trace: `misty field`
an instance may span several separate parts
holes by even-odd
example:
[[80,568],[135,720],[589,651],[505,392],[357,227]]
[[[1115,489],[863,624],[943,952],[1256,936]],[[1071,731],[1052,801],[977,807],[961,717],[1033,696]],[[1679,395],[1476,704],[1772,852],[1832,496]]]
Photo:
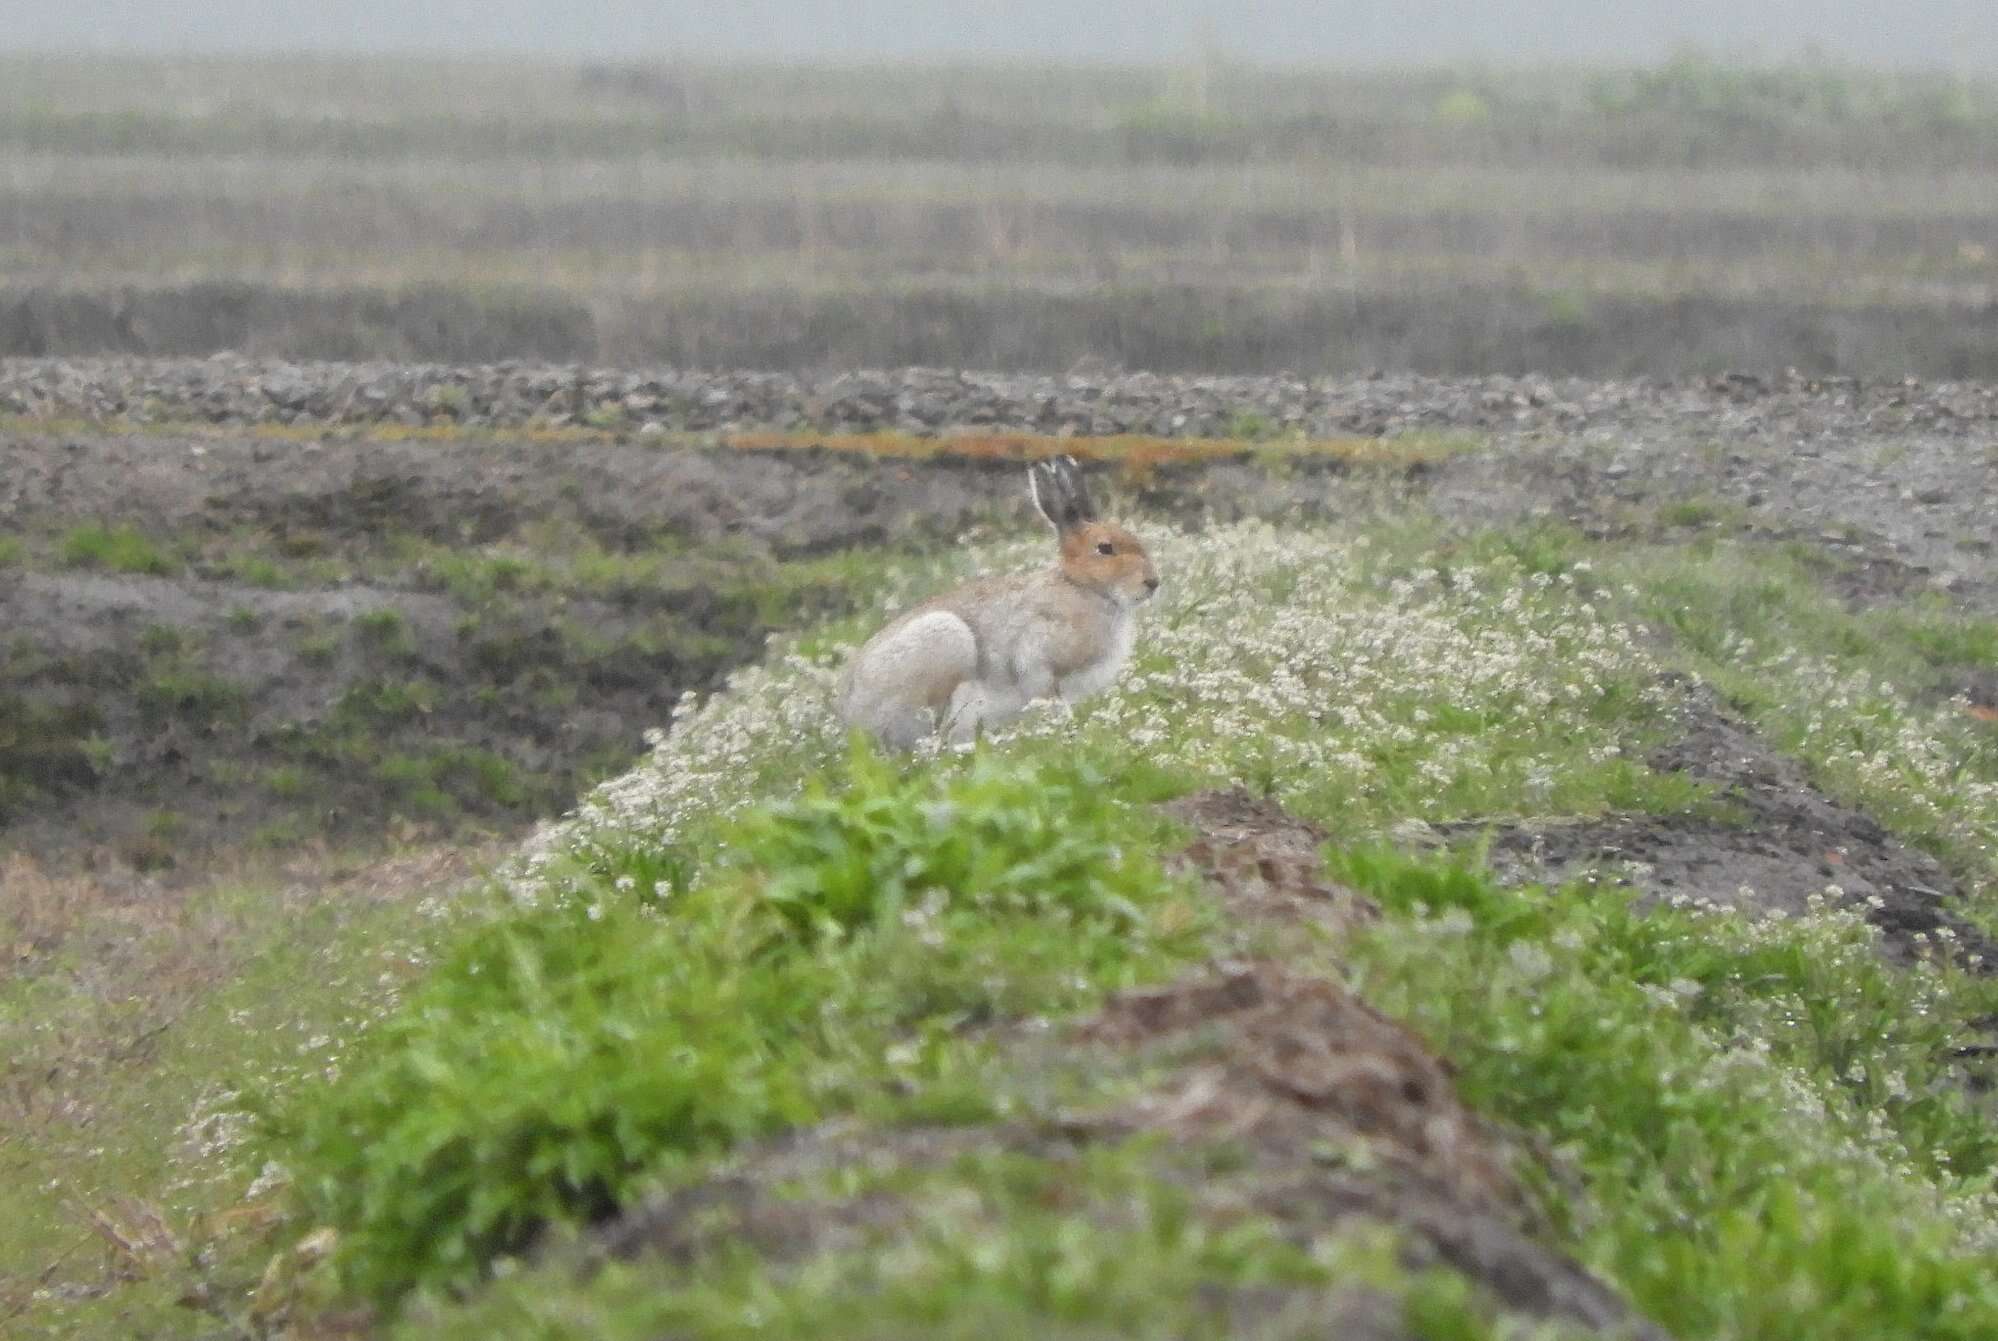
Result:
[[[1690,54],[1649,68],[1307,72],[1192,59],[1174,68],[0,59],[0,1335],[250,1341],[350,1338],[1345,1338],[1351,1341],[1985,1341],[1998,1334],[1998,618],[1998,82],[1803,63],[1740,69]],[[1036,708],[970,748],[887,757],[842,730],[832,692],[849,648],[943,584],[1048,562],[1019,465],[1068,452],[1159,564],[1130,663],[1095,697]]]
[[757,367],[940,365],[1058,370],[1088,355],[1135,367],[1205,371],[1564,371],[1593,374],[1740,369],[1967,376],[1993,366],[1992,282],[1998,275],[1998,83],[1809,65],[1747,71],[1691,57],[1645,70],[1335,74],[1191,63],[1186,68],[539,66],[437,62],[7,63],[0,88],[0,348],[15,353],[201,353],[233,347],[286,356],[478,360],[519,357]]

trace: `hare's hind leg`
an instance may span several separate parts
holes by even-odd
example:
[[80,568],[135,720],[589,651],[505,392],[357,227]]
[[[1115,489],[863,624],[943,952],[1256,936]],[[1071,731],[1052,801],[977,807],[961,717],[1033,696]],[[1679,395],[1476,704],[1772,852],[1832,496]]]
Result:
[[973,743],[984,729],[1002,726],[1018,717],[1025,706],[1025,699],[1015,690],[976,681],[965,681],[954,694],[944,717],[941,729],[947,742],[954,745]]
[[977,659],[976,639],[967,623],[954,613],[936,611],[918,616],[880,636],[863,649],[855,667],[845,713],[848,724],[868,730],[890,749],[907,750],[934,731],[953,703],[953,694],[975,674]]

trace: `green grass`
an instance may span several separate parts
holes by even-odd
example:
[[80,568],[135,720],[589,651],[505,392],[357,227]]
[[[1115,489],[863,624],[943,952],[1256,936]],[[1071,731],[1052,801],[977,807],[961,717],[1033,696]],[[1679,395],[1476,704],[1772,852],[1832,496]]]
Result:
[[52,788],[97,777],[104,762],[90,746],[103,726],[102,711],[93,704],[38,701],[0,691],[0,817],[43,797]]
[[[227,1317],[242,1320],[243,1302],[277,1246],[268,1236],[274,1193],[267,1187],[246,1198],[261,1166],[248,1158],[237,1088],[248,1077],[297,1079],[337,1065],[346,1040],[384,999],[380,982],[407,977],[440,926],[417,912],[414,898],[355,897],[304,901],[277,882],[226,883],[186,899],[159,896],[138,906],[78,879],[58,886],[67,936],[31,959],[0,966],[0,1169],[0,1331],[45,1337],[210,1336],[223,1320],[177,1301],[188,1289],[210,1290]],[[93,1288],[37,1303],[26,1296],[46,1270],[57,1288],[81,1281]],[[109,1249],[92,1225],[95,1213],[142,1249],[136,1256]],[[34,893],[34,881],[11,867],[16,899]],[[0,943],[9,941],[6,914],[0,914]]]
[[519,768],[497,752],[471,746],[441,746],[419,753],[391,753],[374,766],[374,776],[406,803],[425,813],[448,815],[455,812],[461,799],[474,799],[502,809],[515,809],[526,803],[535,790],[533,781],[522,777]]
[[[310,1220],[341,1228],[341,1277],[356,1291],[389,1302],[413,1288],[467,1285],[496,1257],[521,1250],[547,1222],[599,1216],[651,1179],[747,1139],[839,1111],[945,1120],[991,1117],[978,1044],[954,1035],[954,1023],[1027,1009],[1063,1009],[1111,987],[1155,976],[1196,944],[1185,894],[1161,875],[1097,776],[1054,767],[1029,771],[986,760],[957,778],[900,777],[881,765],[858,760],[839,795],[825,790],[748,818],[726,838],[742,862],[692,882],[673,849],[599,852],[589,869],[572,871],[556,905],[499,915],[449,957],[400,1016],[375,1034],[327,1092],[275,1106],[265,1148],[292,1168]],[[889,1044],[913,1036],[911,1054],[898,1060]]]
[[397,536],[387,547],[382,574],[413,575],[421,587],[442,591],[470,612],[505,610],[536,597],[552,595],[608,601],[624,608],[670,612],[694,601],[704,607],[708,623],[791,625],[848,609],[857,596],[877,585],[887,564],[881,555],[854,550],[780,561],[749,547],[722,542],[694,544],[666,535],[625,548],[609,548],[578,526],[531,527],[510,543],[455,548],[415,536]]
[[401,611],[390,606],[357,614],[349,624],[357,641],[371,653],[391,658],[405,659],[415,655],[416,643],[407,618]]
[[182,565],[174,554],[131,526],[91,523],[74,527],[62,537],[58,548],[62,561],[72,567],[100,568],[114,572],[162,576],[176,573]]
[[[1373,1003],[1409,1020],[1454,1060],[1465,1099],[1543,1141],[1567,1172],[1536,1185],[1557,1236],[1677,1337],[1984,1337],[1998,1326],[1998,1296],[1981,1249],[1995,1225],[1988,1183],[1998,1151],[1998,1122],[1955,1078],[1949,1051],[1998,1001],[1998,985],[1932,966],[1911,971],[1886,964],[1859,918],[1825,912],[1791,924],[1757,924],[1736,913],[1635,909],[1629,896],[1592,887],[1504,890],[1473,869],[1361,848],[1333,854],[1337,874],[1379,900],[1389,915],[1354,946],[1354,981]],[[407,1335],[735,1336],[753,1324],[777,1335],[973,1335],[957,1323],[1055,1335],[1229,1335],[1212,1308],[1234,1286],[1390,1287],[1418,1336],[1491,1336],[1495,1311],[1448,1275],[1390,1285],[1326,1239],[1304,1253],[1251,1218],[1220,1231],[1190,1212],[1129,1148],[1106,1147],[1061,1163],[981,1155],[897,1183],[910,1217],[877,1247],[781,1266],[731,1242],[726,1220],[713,1229],[713,1246],[681,1265],[614,1266],[583,1283],[562,1263],[492,1286],[465,1308],[413,1313]],[[1080,1209],[1117,1205],[1124,1228],[1107,1230]],[[835,1181],[847,1196],[867,1189],[868,1174],[847,1172]]]
[[292,589],[299,585],[298,579],[275,560],[262,554],[249,553],[230,556],[223,570],[237,580],[251,586],[273,590]]
[[1393,914],[1361,944],[1359,985],[1376,1004],[1411,1021],[1455,1061],[1466,1100],[1534,1132],[1563,1153],[1588,1190],[1579,1199],[1548,1185],[1548,1203],[1580,1256],[1622,1284],[1643,1311],[1680,1337],[1981,1337],[1998,1333],[1998,1287],[1985,1269],[1982,1242],[1998,1225],[1989,1189],[1998,1150],[1998,1122],[1959,1080],[1951,1054],[1998,1002],[1998,985],[1945,968],[1889,968],[1857,915],[1824,913],[1796,924],[1754,923],[1739,914],[1634,909],[1629,894],[1588,885],[1556,890],[1501,889],[1476,873],[1374,851],[1344,855],[1340,871]]
[[377,677],[354,681],[340,695],[330,716],[335,727],[363,731],[406,723],[434,710],[441,690],[437,683],[427,678],[397,679]]
[[[1531,781],[1548,810],[1702,808],[1704,794],[1629,761],[1660,726],[1644,655],[1599,616],[1579,618],[1591,553],[1568,531],[1531,527],[1428,550],[1420,536],[1330,556],[1288,537],[1214,539],[1233,576],[1200,575],[1198,551],[1177,555],[1193,591],[1183,617],[1170,609],[1114,708],[1033,724],[1003,751],[897,774],[787,735],[782,756],[747,772],[735,742],[705,781],[708,712],[718,750],[786,701],[781,679],[750,681],[683,722],[679,761],[659,766],[663,817],[598,831],[538,878],[541,906],[501,917],[373,1045],[385,1049],[273,1138],[305,1170],[309,1220],[343,1228],[345,1287],[381,1299],[472,1280],[550,1220],[577,1222],[695,1173],[745,1138],[843,1113],[871,1121],[992,1119],[1004,1062],[937,1028],[939,1020],[1073,1008],[1129,973],[1173,886],[1154,871],[1079,905],[1104,922],[1082,936],[1064,900],[1094,881],[1055,873],[1070,844],[1097,855],[1159,841],[1134,804],[1227,776],[1262,784],[1341,833],[1415,814],[1507,813],[1520,802],[1505,777]],[[1537,1134],[1581,1180],[1540,1179],[1543,1207],[1570,1247],[1686,1336],[1886,1335],[1938,1323],[1968,1337],[1998,1318],[1972,1248],[1998,1129],[1948,1081],[1948,1046],[1993,1008],[1993,990],[1951,971],[1885,966],[1858,922],[1830,915],[1762,928],[1717,914],[1651,913],[1593,891],[1501,891],[1477,874],[1351,849],[1341,871],[1383,901],[1390,918],[1357,949],[1358,981],[1374,1000],[1412,1019],[1458,1063],[1469,1100]],[[793,1270],[749,1259],[682,1277],[611,1275],[581,1287],[530,1276],[445,1327],[589,1315],[610,1331],[674,1325],[722,1336],[750,1302],[780,1319],[887,1297],[913,1327],[958,1305],[1015,1317],[1060,1309],[962,1228],[906,1298],[849,1260]],[[1318,658],[1344,675],[1343,754],[1305,766],[1326,726],[1309,708]],[[1236,609],[1291,611],[1276,663],[1229,618]],[[1226,1280],[1225,1269],[1159,1263],[1151,1286],[1105,1278],[1083,1293],[1102,1308],[1184,1272]],[[755,802],[759,779],[827,767],[801,801]],[[1182,706],[1134,767],[1132,742],[1167,703]],[[678,1058],[675,1070],[632,1078],[631,1049]],[[952,1274],[952,1253],[1000,1264],[994,1276]],[[1293,700],[1244,703],[1280,670]],[[1181,957],[1200,952],[1199,915],[1180,917]],[[1345,639],[1384,663],[1355,681]],[[753,799],[743,817],[715,827],[732,794]],[[1118,1256],[1146,1262],[1141,1233]]]
[[[1272,70],[1221,62],[1195,101],[1177,71],[1131,67],[897,66],[895,100],[878,97],[879,70],[684,66],[631,71],[595,88],[567,64],[107,61],[11,60],[0,137],[16,160],[7,264],[23,285],[124,286],[134,321],[166,301],[185,340],[229,339],[245,308],[274,312],[251,338],[295,355],[580,356],[607,350],[628,364],[855,358],[1055,366],[1109,340],[1135,366],[1358,367],[1395,359],[1698,363],[1735,357],[1723,336],[1659,344],[1631,303],[1671,299],[1680,325],[1735,330],[1739,295],[1785,294],[1818,306],[1889,306],[1839,357],[1945,370],[1988,363],[1988,347],[1950,326],[1940,291],[1971,302],[1988,262],[1973,221],[1990,215],[1998,102],[1992,81],[1948,72],[1886,74],[1799,60],[1753,69],[1703,56],[1616,70]],[[438,192],[500,221],[474,244],[429,204]],[[1763,357],[1812,366],[1833,357],[1800,329]],[[442,386],[424,408],[441,426],[470,427],[460,387]],[[615,432],[648,411],[579,406],[579,418]],[[274,192],[300,205],[280,226],[255,201]],[[802,92],[778,106],[752,94],[774,79]],[[1311,309],[1355,303],[1357,310],[1299,329]],[[1597,221],[1586,248],[1563,234],[1576,216]],[[664,99],[616,83],[624,77],[671,86]],[[207,89],[213,102],[196,108],[166,89]],[[1337,197],[1299,187],[1302,163]],[[600,206],[578,221],[571,203],[595,192]],[[619,164],[616,191],[590,174]]]
[[305,770],[291,765],[281,765],[265,771],[263,778],[263,787],[274,797],[287,800],[297,799],[307,793],[309,786],[309,779]]
[[245,708],[245,690],[240,684],[176,658],[152,671],[136,688],[135,698],[141,719],[157,724],[176,719],[203,724],[238,717]]
[[[1400,159],[1425,166],[1494,160],[1511,164],[1557,147],[1589,162],[1673,166],[1795,161],[1851,167],[1908,160],[1966,165],[1984,161],[1980,142],[1998,123],[1998,92],[1990,80],[1944,71],[1878,71],[1817,59],[1747,64],[1688,50],[1644,65],[1514,69],[1450,65],[1389,69],[1272,68],[1246,60],[1207,62],[1203,99],[1191,96],[1187,61],[1161,66],[952,62],[895,66],[898,99],[878,97],[879,67],[673,62],[630,66],[635,87],[579,79],[573,66],[557,62],[377,60],[361,68],[336,58],[9,60],[3,75],[16,95],[0,118],[0,142],[25,153],[88,156],[154,154],[185,158],[264,153],[284,158],[509,163],[521,158],[824,159],[1082,164],[1104,171],[1139,164],[1242,163],[1260,150],[1293,162],[1355,165],[1373,157],[1326,129],[1341,114],[1396,142]],[[153,91],[180,80],[216,90],[215,104],[179,104]],[[754,94],[777,77],[796,93],[778,107]]]
[[[1641,911],[1613,888],[1499,889],[1484,873],[1379,846],[1400,820],[1711,810],[1703,788],[1638,762],[1671,731],[1675,663],[1704,673],[1824,778],[1974,874],[1998,789],[1998,750],[1939,692],[1998,648],[1998,628],[1922,600],[1853,614],[1826,593],[1813,569],[1730,543],[1618,555],[1551,525],[1448,538],[1400,519],[1353,537],[1242,526],[1159,540],[1176,576],[1118,688],[1074,713],[1037,716],[973,754],[889,765],[849,750],[816,706],[829,654],[873,616],[827,624],[679,712],[673,736],[643,770],[595,797],[505,900],[472,902],[386,1018],[360,1028],[316,995],[299,1008],[340,1045],[335,1075],[252,1054],[224,1069],[259,1094],[257,1144],[230,1157],[217,1204],[267,1155],[291,1172],[293,1216],[273,1250],[325,1225],[340,1233],[333,1262],[298,1283],[299,1308],[374,1301],[406,1335],[1224,1335],[1227,1302],[1260,1292],[1379,1291],[1421,1337],[1507,1335],[1490,1302],[1449,1271],[1409,1274],[1384,1240],[1279,1238],[1263,1220],[1194,1213],[1143,1142],[1059,1160],[1000,1153],[795,1189],[802,1198],[887,1194],[911,1212],[910,1228],[789,1258],[720,1230],[695,1257],[578,1273],[562,1251],[539,1265],[512,1260],[656,1192],[726,1173],[743,1147],[802,1124],[1044,1124],[1123,1092],[1129,1073],[1048,1074],[986,1026],[1066,1013],[1215,953],[1268,953],[1157,864],[1174,837],[1149,803],[1215,782],[1261,789],[1328,828],[1336,874],[1380,902],[1386,916],[1342,951],[1309,953],[1448,1055],[1466,1101],[1529,1138],[1521,1170],[1553,1238],[1678,1336],[1726,1339],[1998,1335],[1998,1299],[1983,1256],[1997,1229],[1998,1122],[1951,1054],[1998,1010],[1998,988],[1949,967],[1888,963],[1858,919],[1826,909],[1778,923],[1668,906]],[[465,756],[401,749],[369,756],[381,786],[421,805],[511,777]],[[424,689],[384,678],[336,709],[356,734],[421,713]],[[57,1211],[42,1207],[10,1260],[31,1260]],[[104,1145],[160,1139],[159,1114],[117,1129]],[[1028,550],[1003,546],[948,560],[1010,568]],[[134,1319],[164,1307],[164,1284],[123,1295]],[[16,1006],[21,1031],[64,1007],[54,995]],[[1635,616],[1673,631],[1664,649],[1621,622]],[[239,1251],[231,1290],[257,1273]]]
[[1729,515],[1729,509],[1719,502],[1705,499],[1688,499],[1665,505],[1658,510],[1659,524],[1668,527],[1700,528],[1713,525]]

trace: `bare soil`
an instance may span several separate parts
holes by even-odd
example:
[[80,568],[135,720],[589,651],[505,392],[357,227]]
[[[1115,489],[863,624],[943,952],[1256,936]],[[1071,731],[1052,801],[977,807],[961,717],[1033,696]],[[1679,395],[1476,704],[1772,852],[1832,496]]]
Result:
[[1955,912],[1961,891],[1937,858],[1903,844],[1867,814],[1828,797],[1810,782],[1799,763],[1774,751],[1707,691],[1690,694],[1679,738],[1654,753],[1647,763],[1713,784],[1726,816],[1613,816],[1599,820],[1539,819],[1441,826],[1448,836],[1484,839],[1490,863],[1502,878],[1538,882],[1584,878],[1608,880],[1652,898],[1688,899],[1763,913],[1804,914],[1812,898],[1836,889],[1829,903],[1857,909],[1879,930],[1884,948],[1899,959],[1948,952],[1985,972],[1998,972],[1998,943]]
[[[561,447],[496,439],[467,443],[272,443],[254,438],[69,434],[1,436],[0,523],[30,551],[0,578],[0,744],[0,836],[49,863],[125,864],[172,877],[198,872],[210,855],[248,843],[365,842],[387,831],[509,830],[565,807],[592,778],[624,765],[685,690],[710,688],[780,625],[838,614],[856,597],[835,570],[786,569],[784,561],[856,544],[935,543],[993,504],[975,472],[927,472],[886,481],[858,462],[805,463],[599,443]],[[508,556],[529,565],[552,531],[606,556],[650,562],[643,576],[580,584],[517,567],[453,576],[450,560]],[[171,558],[167,573],[123,572],[65,564],[62,546],[72,527],[132,526]]]

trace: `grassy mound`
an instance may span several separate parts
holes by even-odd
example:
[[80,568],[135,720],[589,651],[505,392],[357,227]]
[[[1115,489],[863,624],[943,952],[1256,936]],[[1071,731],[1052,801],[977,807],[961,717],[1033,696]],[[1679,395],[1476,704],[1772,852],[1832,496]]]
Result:
[[[1978,1263],[1998,1221],[1988,1188],[1998,1128],[1955,1078],[1951,1047],[1993,1003],[1985,981],[1939,962],[1890,965],[1861,917],[1828,904],[1783,922],[1710,908],[1650,909],[1599,888],[1507,889],[1451,858],[1409,858],[1372,845],[1400,821],[1514,813],[1717,810],[1697,785],[1639,762],[1667,729],[1677,690],[1567,536],[1527,531],[1435,552],[1421,535],[1356,541],[1242,525],[1160,544],[1176,587],[1132,673],[1101,701],[1032,717],[991,748],[896,769],[844,747],[824,709],[836,642],[807,642],[682,713],[644,768],[603,788],[521,868],[508,910],[482,925],[331,1088],[291,1100],[271,1150],[291,1166],[311,1222],[340,1230],[339,1286],[390,1302],[419,1289],[418,1332],[528,1325],[556,1334],[640,1335],[666,1324],[721,1336],[760,1318],[858,1336],[950,1315],[1117,1327],[1123,1300],[1161,1290],[1160,1327],[1197,1318],[1185,1281],[1234,1287],[1262,1272],[1325,1283],[1363,1255],[1345,1238],[1281,1269],[1281,1245],[1232,1253],[1171,1234],[1167,1189],[1141,1172],[1075,1174],[1098,1193],[1143,1205],[1127,1236],[1045,1222],[973,1167],[945,1179],[986,1199],[999,1242],[936,1229],[891,1280],[849,1252],[795,1267],[746,1254],[675,1274],[616,1270],[583,1285],[547,1270],[444,1304],[557,1225],[580,1225],[696,1178],[757,1137],[835,1117],[870,1125],[982,1122],[1103,1102],[1120,1081],[1098,1076],[1036,1103],[980,1031],[989,1021],[1080,1010],[1106,992],[1224,950],[1213,907],[1140,853],[1159,845],[1161,823],[1143,803],[1219,782],[1250,786],[1336,829],[1335,866],[1387,914],[1348,950],[1343,971],[1372,1001],[1412,1021],[1458,1065],[1466,1098],[1539,1142],[1526,1170],[1554,1236],[1677,1335],[1987,1335],[1998,1301]],[[1402,1322],[1430,1336],[1437,1281],[1395,1278]],[[1461,1280],[1443,1317],[1477,1335],[1498,1310]]]
[[[1230,963],[1281,963],[1405,1023],[1453,1065],[1455,1094],[1501,1133],[1535,1242],[1595,1273],[1643,1316],[1687,1338],[1998,1334],[1998,1296],[1983,1265],[1998,1234],[1998,1123],[1971,1069],[1998,991],[1968,957],[1898,954],[1833,883],[1798,916],[1644,900],[1612,879],[1503,886],[1472,849],[1435,851],[1434,826],[1604,814],[1725,826],[1734,812],[1709,782],[1652,767],[1706,675],[1821,781],[1942,855],[1975,917],[1990,892],[1984,803],[1998,760],[1949,684],[1986,647],[1984,626],[1930,607],[1851,615],[1798,570],[1750,548],[1612,556],[1546,527],[1446,539],[1403,521],[1345,533],[1282,531],[1252,523],[1157,537],[1168,585],[1127,675],[1090,703],[1032,714],[976,751],[890,763],[850,746],[830,719],[827,690],[857,621],[782,646],[709,699],[686,699],[647,759],[530,843],[494,894],[427,924],[436,956],[329,1057],[260,1067],[255,1137],[218,1155],[240,1180],[290,1181],[290,1216],[244,1317],[265,1326],[362,1303],[380,1331],[423,1336],[1304,1335],[1366,1320],[1390,1336],[1483,1337],[1587,1328],[1495,1297],[1490,1279],[1375,1221],[1296,1222],[1248,1194],[1255,1152],[1212,1130],[1096,1139],[1214,1041],[1196,1029],[1165,1052],[1064,1052],[1073,1019]],[[1378,919],[1332,935],[1249,921],[1165,855],[1184,842],[1157,802],[1212,787],[1242,788],[1320,826],[1331,872],[1379,908]],[[661,1204],[685,1240],[658,1258],[603,1261],[602,1235]],[[717,1196],[777,1160],[756,1232],[716,1230]],[[1311,1177],[1362,1180],[1384,1155],[1366,1138],[1305,1156]],[[958,554],[956,570],[1014,568],[1039,557],[1025,542]],[[919,1161],[875,1158],[898,1141],[927,1151]]]

